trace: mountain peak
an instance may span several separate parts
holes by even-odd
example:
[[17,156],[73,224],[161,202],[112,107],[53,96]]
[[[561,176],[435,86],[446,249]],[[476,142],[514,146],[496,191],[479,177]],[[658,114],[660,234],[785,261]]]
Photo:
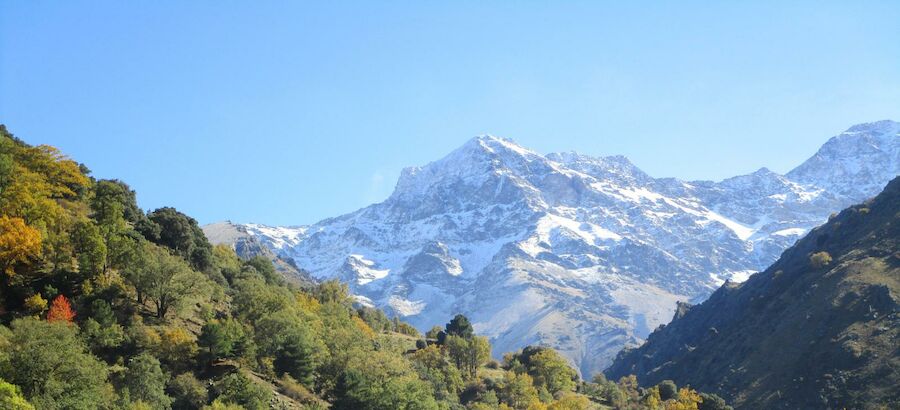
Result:
[[846,131],[830,139],[809,159],[786,175],[791,180],[813,185],[860,201],[867,199],[867,192],[877,191],[880,186],[874,186],[872,181],[883,181],[892,179],[900,168],[900,123],[888,120],[859,124],[851,127]]
[[539,156],[541,155],[520,145],[513,140],[508,138],[496,136],[488,134],[484,134],[475,137],[469,140],[461,149],[472,148],[495,154],[500,154],[505,152],[512,153],[524,156]]
[[887,134],[891,133],[895,134],[900,131],[900,123],[890,120],[883,120],[874,122],[858,124],[850,127],[843,134],[868,132],[871,133]]
[[[547,161],[542,155],[521,146],[511,139],[489,135],[481,135],[470,139],[461,146],[443,158],[420,167],[410,167],[403,170],[391,198],[396,200],[403,199],[421,198],[428,192],[435,189],[448,192],[459,189],[460,184],[472,187],[482,187],[496,183],[498,176],[503,175],[519,180],[527,179],[530,174],[539,170],[548,168]],[[450,189],[451,185],[457,188]],[[485,194],[480,191],[478,195]]]

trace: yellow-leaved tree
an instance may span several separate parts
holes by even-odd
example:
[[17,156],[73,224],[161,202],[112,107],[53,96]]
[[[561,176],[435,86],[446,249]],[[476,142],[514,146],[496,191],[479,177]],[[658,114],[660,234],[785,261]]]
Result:
[[6,275],[11,276],[15,274],[14,268],[16,264],[27,264],[40,255],[41,249],[41,236],[39,231],[27,225],[22,218],[10,217],[4,215],[0,217],[0,267]]

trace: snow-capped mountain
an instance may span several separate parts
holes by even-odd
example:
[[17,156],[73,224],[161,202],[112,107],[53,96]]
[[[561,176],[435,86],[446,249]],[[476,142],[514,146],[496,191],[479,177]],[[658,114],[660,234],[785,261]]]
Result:
[[550,345],[562,351],[586,375],[602,370],[622,347],[639,343],[658,325],[669,321],[679,300],[701,301],[726,280],[741,281],[775,261],[783,250],[834,212],[875,194],[900,171],[900,123],[885,121],[855,126],[828,141],[814,156],[784,176],[763,168],[756,172],[718,182],[652,178],[621,156],[597,158],[573,153],[541,155],[500,137],[476,137],[441,160],[404,170],[392,195],[385,201],[342,216],[301,227],[271,227],[255,224],[244,225],[245,231],[316,278],[339,278],[349,283],[361,303],[382,306],[422,329],[445,322],[458,311],[470,316],[478,333],[490,336],[497,352],[509,351],[530,344]]

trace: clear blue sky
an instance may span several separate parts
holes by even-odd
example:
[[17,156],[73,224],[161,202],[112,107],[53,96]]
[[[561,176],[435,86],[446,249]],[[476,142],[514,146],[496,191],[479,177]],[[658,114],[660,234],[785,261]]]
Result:
[[813,153],[826,139],[855,123],[900,117],[900,2],[866,2],[698,2],[646,2],[413,2],[195,2],[5,1],[0,4],[0,120],[27,142],[53,144],[91,167],[97,177],[118,177],[135,187],[143,208],[173,205],[205,223],[225,219],[280,224],[303,224],[350,211],[388,197],[401,168],[436,160],[473,136],[485,133],[509,137],[541,153],[572,150],[595,155],[623,154],[652,175],[697,179],[720,179],[766,166],[783,173]]

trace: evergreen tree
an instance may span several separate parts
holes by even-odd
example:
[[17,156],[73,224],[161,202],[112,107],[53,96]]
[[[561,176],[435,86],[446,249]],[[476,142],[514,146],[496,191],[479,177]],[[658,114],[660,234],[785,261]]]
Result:
[[449,335],[459,336],[469,340],[474,334],[474,330],[467,317],[461,314],[457,314],[446,326],[446,333]]

